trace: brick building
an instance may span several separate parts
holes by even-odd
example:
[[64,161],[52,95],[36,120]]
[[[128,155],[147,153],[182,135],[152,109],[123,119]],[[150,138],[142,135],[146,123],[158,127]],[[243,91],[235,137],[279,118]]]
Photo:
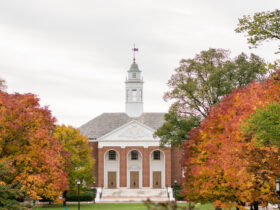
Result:
[[164,123],[164,113],[143,113],[143,81],[140,70],[134,59],[127,76],[125,83],[125,92],[126,96],[125,113],[104,113],[81,126],[80,129],[81,133],[89,138],[89,144],[93,150],[92,154],[96,161],[94,170],[95,184],[98,189],[97,197],[97,201],[112,201],[116,200],[121,201],[138,201],[147,199],[149,197],[154,200],[165,200],[173,198],[171,188],[171,184],[180,180],[182,173],[180,162],[181,153],[178,149],[164,148],[159,147],[160,139],[153,136],[154,132]]

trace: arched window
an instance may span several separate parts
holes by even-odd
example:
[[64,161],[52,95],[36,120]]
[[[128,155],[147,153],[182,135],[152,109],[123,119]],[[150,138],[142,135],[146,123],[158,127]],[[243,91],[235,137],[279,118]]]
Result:
[[131,160],[138,160],[138,151],[134,150],[132,151],[131,152]]
[[132,102],[136,102],[137,100],[137,89],[132,89]]
[[116,160],[116,152],[114,150],[110,150],[109,153],[109,160]]
[[161,151],[157,150],[153,152],[153,160],[160,160],[160,152]]

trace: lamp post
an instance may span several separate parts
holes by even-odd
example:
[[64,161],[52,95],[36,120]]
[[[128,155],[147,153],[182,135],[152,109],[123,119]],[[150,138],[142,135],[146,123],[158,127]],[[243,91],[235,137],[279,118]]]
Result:
[[280,176],[278,176],[278,178],[276,180],[276,191],[278,195],[278,209],[280,209],[279,196],[280,198]]
[[178,188],[177,181],[175,178],[173,185],[173,196],[175,200],[176,203],[176,196],[178,192]]
[[78,178],[77,182],[78,188],[78,210],[80,210],[80,181]]
[[97,194],[96,187],[96,182],[95,181],[93,182],[94,188],[92,188],[96,190],[93,190],[93,201],[95,204],[96,192]]

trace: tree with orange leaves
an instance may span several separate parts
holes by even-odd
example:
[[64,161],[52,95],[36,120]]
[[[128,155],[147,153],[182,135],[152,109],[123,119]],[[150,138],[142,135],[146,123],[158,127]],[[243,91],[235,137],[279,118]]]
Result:
[[69,162],[66,160],[70,153],[63,151],[63,145],[55,138],[53,133],[55,126],[55,119],[51,114],[50,110],[46,107],[41,107],[38,98],[32,94],[10,94],[0,91],[0,161],[12,160],[15,171],[12,178],[14,184],[19,184],[26,197],[33,199],[40,199],[42,196],[46,198],[53,199],[57,198],[62,192],[68,188],[67,174],[67,168],[69,168]]
[[270,145],[264,145],[260,147],[256,144],[257,138],[249,138],[244,129],[251,116],[259,108],[264,108],[272,102],[276,103],[280,103],[280,72],[278,71],[270,78],[263,82],[253,82],[245,88],[235,90],[224,98],[217,106],[212,106],[208,115],[199,127],[192,129],[188,136],[190,140],[183,143],[184,151],[183,165],[187,168],[185,172],[186,177],[183,191],[186,200],[197,202],[213,202],[217,206],[223,207],[236,206],[241,206],[245,203],[253,204],[256,210],[259,202],[265,206],[268,202],[273,203],[277,203],[277,196],[275,192],[275,178],[280,172],[280,163],[278,159],[280,155],[279,149]]

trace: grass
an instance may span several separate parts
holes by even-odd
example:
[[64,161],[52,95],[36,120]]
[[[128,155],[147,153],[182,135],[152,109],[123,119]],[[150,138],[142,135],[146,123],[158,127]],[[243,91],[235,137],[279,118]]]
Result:
[[194,205],[197,207],[194,209],[201,210],[214,210],[215,209],[211,203],[207,203],[209,204],[202,204],[204,205],[198,204]]
[[[81,210],[96,210],[94,209],[103,210],[142,210],[146,209],[144,205],[145,204],[139,203],[99,203],[97,204],[81,204]],[[51,206],[47,206],[40,208],[33,208],[33,210],[49,210],[47,209],[54,210],[63,210],[66,208],[61,206],[63,205],[53,205]],[[76,210],[78,209],[78,205],[76,204],[67,204],[68,210]]]
[[[97,204],[81,204],[81,210],[107,210],[145,210],[147,209],[143,203],[99,203]],[[66,210],[64,209],[66,208],[61,205],[52,205],[50,206],[46,206],[39,208],[33,208],[33,210]],[[198,210],[214,210],[212,204],[207,204],[203,205],[197,204],[195,209]],[[68,210],[76,210],[78,209],[78,205],[76,204],[68,204],[67,206]],[[188,206],[188,204],[186,203],[183,203],[178,205],[182,206]]]

